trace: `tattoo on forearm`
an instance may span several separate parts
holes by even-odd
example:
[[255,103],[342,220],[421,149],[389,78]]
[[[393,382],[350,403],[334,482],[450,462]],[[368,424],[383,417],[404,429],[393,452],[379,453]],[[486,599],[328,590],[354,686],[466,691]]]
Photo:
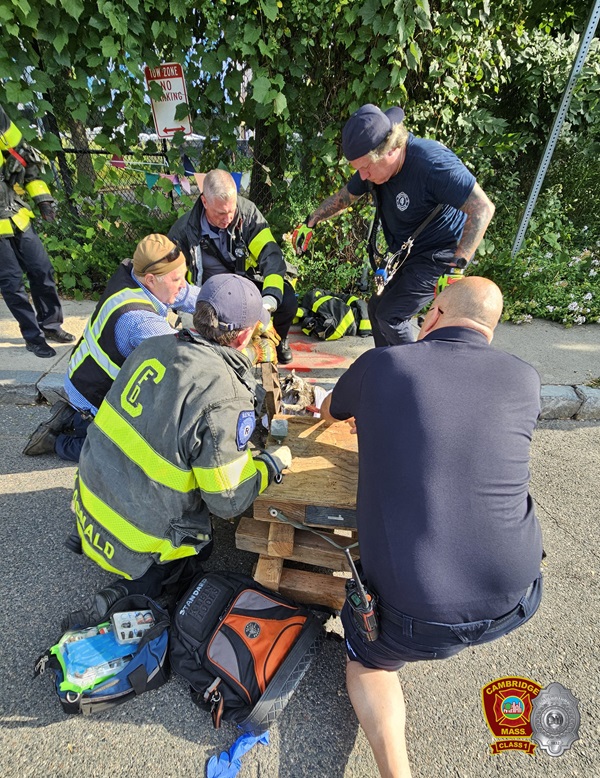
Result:
[[464,256],[468,261],[472,258],[483,237],[495,210],[493,204],[476,184],[476,188],[472,193],[461,209],[467,214],[467,219],[464,226],[462,235],[456,250],[456,256]]
[[315,224],[319,222],[332,217],[340,213],[351,205],[355,201],[360,198],[349,193],[348,189],[345,185],[340,191],[323,201],[311,215],[310,220]]

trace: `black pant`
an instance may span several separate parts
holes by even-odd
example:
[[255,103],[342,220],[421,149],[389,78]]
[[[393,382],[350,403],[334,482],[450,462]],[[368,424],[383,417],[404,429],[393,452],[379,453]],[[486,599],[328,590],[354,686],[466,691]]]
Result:
[[411,256],[386,287],[381,295],[373,295],[368,302],[368,311],[376,347],[405,344],[415,341],[411,318],[424,308],[433,298],[436,283],[439,277],[448,271],[449,266],[442,257],[446,253],[451,262],[454,252],[439,252],[440,259],[434,259],[430,256]]
[[[54,279],[54,271],[47,253],[35,231],[30,227],[24,233],[15,228],[15,235],[0,238],[0,290],[7,305],[18,324],[24,339],[31,342],[40,342],[44,337],[42,329],[57,330],[63,322],[63,314]],[[29,300],[24,283],[24,273],[28,279],[35,312]]]

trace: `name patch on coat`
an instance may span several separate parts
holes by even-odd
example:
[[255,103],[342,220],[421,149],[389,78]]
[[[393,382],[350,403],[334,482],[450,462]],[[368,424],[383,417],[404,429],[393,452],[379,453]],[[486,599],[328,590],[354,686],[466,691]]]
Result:
[[255,416],[253,411],[242,411],[239,415],[237,423],[236,441],[238,450],[243,450],[248,442],[255,428]]

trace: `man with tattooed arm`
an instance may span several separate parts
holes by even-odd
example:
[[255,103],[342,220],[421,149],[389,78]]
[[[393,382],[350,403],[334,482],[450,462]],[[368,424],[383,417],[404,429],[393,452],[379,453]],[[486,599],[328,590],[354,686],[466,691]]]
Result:
[[[437,141],[415,137],[405,129],[403,108],[395,107],[384,112],[374,105],[368,104],[355,111],[342,130],[342,147],[344,155],[356,172],[342,189],[321,203],[294,232],[292,244],[299,255],[305,251],[312,236],[312,230],[319,222],[339,214],[365,194],[372,193],[377,210],[376,220],[380,221],[390,252],[399,252],[407,240],[418,232],[411,250],[397,271],[380,294],[373,295],[369,302],[369,314],[376,346],[398,345],[414,341],[411,318],[432,300],[438,278],[452,274],[460,274],[475,252],[494,213],[494,206],[471,173],[454,153]],[[432,219],[418,231],[432,213]]]

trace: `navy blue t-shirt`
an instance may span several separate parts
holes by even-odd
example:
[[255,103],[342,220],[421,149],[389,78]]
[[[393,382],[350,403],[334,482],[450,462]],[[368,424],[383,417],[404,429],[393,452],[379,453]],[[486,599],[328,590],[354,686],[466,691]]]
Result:
[[540,379],[534,368],[516,357],[492,348],[483,335],[469,328],[448,327],[436,330],[417,343],[370,350],[360,357],[339,380],[332,394],[331,414],[338,419],[356,418],[359,447],[359,475],[357,509],[361,561],[367,580],[386,604],[415,618],[444,623],[458,623],[499,617],[512,609],[539,572],[542,550],[541,531],[528,490],[530,442],[540,409]]
[[[476,179],[452,151],[437,141],[418,138],[409,133],[405,161],[399,173],[383,184],[374,186],[381,205],[381,216],[383,231],[391,252],[398,251],[406,239],[410,237],[438,204],[444,204],[444,208],[418,237],[412,250],[412,254],[430,256],[438,251],[454,251],[460,239],[467,215],[460,210],[473,190]],[[361,180],[358,171],[347,184],[348,191],[355,196],[361,196],[369,190],[369,182]]]

